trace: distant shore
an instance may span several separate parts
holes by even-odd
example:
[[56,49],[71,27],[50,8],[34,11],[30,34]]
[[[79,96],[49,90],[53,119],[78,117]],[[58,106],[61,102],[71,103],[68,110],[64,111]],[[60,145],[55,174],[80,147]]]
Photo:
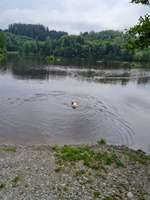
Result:
[[132,150],[124,146],[117,146],[107,145],[105,141],[101,140],[97,145],[91,146],[81,145],[73,146],[69,145],[63,146],[36,145],[32,146],[22,146],[0,145],[0,199],[29,199],[62,200],[71,199],[75,200],[80,199],[92,200],[93,199],[116,200],[124,200],[128,199],[141,200],[150,200],[150,156],[145,154],[143,151],[139,150],[138,151]]

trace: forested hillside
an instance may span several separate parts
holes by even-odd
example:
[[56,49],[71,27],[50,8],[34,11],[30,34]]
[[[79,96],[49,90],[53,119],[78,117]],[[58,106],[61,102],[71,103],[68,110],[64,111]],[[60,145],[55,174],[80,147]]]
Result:
[[9,25],[8,32],[18,35],[21,35],[30,37],[36,40],[40,40],[43,41],[47,39],[49,37],[53,39],[59,39],[61,36],[66,35],[67,35],[67,33],[62,31],[58,31],[58,32],[54,30],[50,31],[49,31],[48,27],[42,26],[44,25],[36,24],[38,25],[34,24],[20,24],[20,23],[18,24],[17,23]]
[[127,50],[126,46],[129,36],[125,33],[113,30],[109,30],[98,32],[91,31],[91,32],[80,33],[80,35],[69,35],[68,33],[60,31],[51,31],[46,27],[42,25],[20,24],[11,24],[8,29],[4,31],[6,36],[6,45],[7,51],[16,51],[22,54],[28,55],[35,54],[47,56],[53,56],[67,58],[84,58],[86,59],[91,58],[97,60],[101,60],[108,59],[112,60],[137,61],[150,61],[150,46],[142,50]]

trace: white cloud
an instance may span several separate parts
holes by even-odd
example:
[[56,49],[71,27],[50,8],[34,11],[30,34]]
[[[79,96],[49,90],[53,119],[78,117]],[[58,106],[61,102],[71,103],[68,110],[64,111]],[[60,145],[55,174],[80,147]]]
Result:
[[11,3],[10,1],[6,0],[1,0],[0,5],[0,27],[7,28],[8,24],[16,22],[29,23],[39,23],[43,24],[47,26],[51,29],[62,30],[67,31],[73,33],[78,33],[82,31],[88,31],[92,30],[99,31],[103,29],[123,29],[127,28],[132,25],[138,20],[139,16],[144,14],[148,12],[148,8],[142,6],[130,4],[128,0],[111,0],[107,1],[103,0],[79,0],[81,1],[73,0],[54,0],[56,1],[48,0],[37,0],[36,2],[32,0],[26,0],[18,1],[20,0],[15,0]]

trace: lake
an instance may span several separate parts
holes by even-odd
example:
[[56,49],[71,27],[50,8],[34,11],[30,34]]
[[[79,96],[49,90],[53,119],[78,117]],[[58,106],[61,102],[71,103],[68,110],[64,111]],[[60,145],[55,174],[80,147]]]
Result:
[[[105,138],[109,143],[119,145],[123,144],[133,148],[140,148],[150,153],[150,69],[139,69],[121,68],[108,66],[105,68],[104,66],[96,67],[91,65],[90,68],[80,68],[76,65],[66,65],[62,66],[58,65],[50,65],[30,59],[22,60],[12,59],[4,65],[0,67],[0,143],[29,145],[34,144],[94,144],[101,138]],[[79,107],[74,110],[71,106],[71,100],[79,100]]]

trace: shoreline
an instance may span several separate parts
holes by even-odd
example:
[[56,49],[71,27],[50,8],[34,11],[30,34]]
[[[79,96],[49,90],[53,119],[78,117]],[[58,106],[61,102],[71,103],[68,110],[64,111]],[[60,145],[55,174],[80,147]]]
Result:
[[7,200],[16,199],[31,199],[62,200],[71,199],[75,200],[80,199],[92,200],[92,199],[115,200],[126,200],[130,199],[141,200],[150,200],[150,155],[146,155],[142,150],[134,150],[124,146],[107,145],[103,139],[95,145],[90,146],[88,145],[67,145],[63,146],[49,145],[32,145],[28,146],[16,145],[0,145],[0,199],[9,199]]

